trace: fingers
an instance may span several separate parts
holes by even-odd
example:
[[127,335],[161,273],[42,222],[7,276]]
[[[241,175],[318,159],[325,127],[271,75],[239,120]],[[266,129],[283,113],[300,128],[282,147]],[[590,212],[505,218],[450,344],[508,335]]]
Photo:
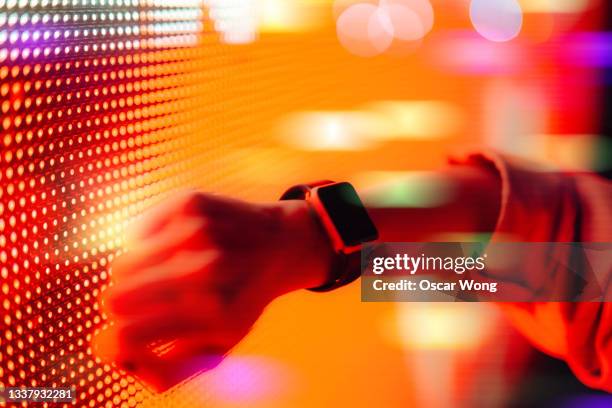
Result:
[[148,347],[153,343],[157,341],[167,341],[181,338],[185,338],[196,335],[200,337],[202,342],[211,340],[205,336],[212,328],[207,316],[197,315],[183,311],[181,313],[177,313],[174,310],[156,315],[117,321],[117,334],[123,349],[129,351],[130,356],[136,354],[144,347]]
[[128,294],[110,295],[107,304],[110,312],[115,320],[128,319],[135,317],[156,316],[162,316],[165,312],[170,311],[176,314],[187,313],[197,313],[197,315],[206,316],[210,319],[217,319],[221,312],[222,303],[215,294],[202,292],[202,293],[188,289],[181,291],[173,289],[165,290],[160,286],[157,290],[131,297]]
[[186,330],[181,336],[174,339],[166,339],[144,342],[147,338],[152,338],[148,330],[146,336],[136,337],[133,332],[139,332],[140,326],[120,328],[118,334],[121,346],[113,359],[128,371],[141,371],[150,364],[160,360],[170,363],[171,362],[177,363],[196,360],[202,356],[216,355],[221,357],[237,344],[240,338],[234,333],[229,332],[225,333],[213,329],[196,331]]
[[137,242],[156,234],[160,231],[175,217],[181,215],[193,214],[193,211],[198,207],[194,204],[198,199],[199,193],[187,190],[174,194],[171,199],[164,200],[149,209],[139,218],[132,224],[128,230],[128,241]]
[[[218,324],[207,323],[205,317],[196,317],[192,315],[167,313],[154,317],[140,318],[116,322],[105,330],[98,334],[94,340],[94,347],[96,354],[104,360],[117,363],[123,368],[134,373],[145,371],[146,367],[153,365],[162,360],[168,363],[189,360],[205,355],[216,354],[221,356],[231,349],[241,339],[242,335],[239,331],[225,329]],[[194,325],[196,319],[202,320]]]
[[196,217],[207,216],[212,217],[228,215],[235,215],[236,208],[249,207],[249,204],[236,200],[211,194],[187,190],[174,194],[171,199],[165,200],[149,209],[129,228],[128,235],[129,241],[137,242],[148,238],[163,230],[174,218],[183,216],[188,217]]
[[182,251],[161,264],[141,268],[135,273],[127,274],[111,288],[107,291],[105,298],[110,311],[119,316],[126,315],[140,315],[153,314],[161,308],[174,309],[183,305],[200,308],[210,313],[219,312],[206,303],[206,277],[210,274],[206,271],[212,268],[218,257],[217,251],[207,250],[209,251]]
[[[226,330],[215,314],[208,314],[203,310],[199,310],[180,308],[176,308],[148,315],[135,317],[123,317],[114,321],[112,325],[98,335],[93,343],[99,356],[108,361],[116,361],[120,363],[128,361],[134,364],[141,364],[148,359],[161,357],[170,358],[192,355],[200,349],[213,346],[218,349],[232,346],[236,342],[237,336]],[[179,350],[174,350],[175,344],[168,348],[165,344],[180,340],[190,346]]]
[[137,343],[130,345],[119,341],[125,336],[119,334],[120,330],[116,327],[111,327],[97,336],[94,341],[94,348],[96,352],[103,360],[114,363],[118,366],[143,380],[158,391],[163,391],[199,372],[206,371],[215,367],[221,362],[224,356],[235,343],[226,343],[217,341],[207,342],[210,337],[205,333],[201,332],[176,340],[157,341],[149,345]]
[[132,249],[114,260],[111,269],[111,277],[116,281],[129,278],[145,270],[149,267],[162,264],[180,251],[199,251],[211,246],[205,231],[206,227],[206,220],[202,218],[194,218],[180,217],[169,221],[165,228],[147,239],[133,245]]
[[[118,361],[128,360],[136,362],[148,358],[153,354],[158,357],[166,356],[166,358],[192,355],[210,347],[220,350],[229,348],[236,344],[239,338],[239,331],[224,328],[219,322],[215,322],[207,316],[198,316],[183,314],[166,313],[155,316],[118,321],[99,335],[96,344],[103,351],[102,355],[108,359]],[[179,344],[185,345],[179,349],[175,346]]]

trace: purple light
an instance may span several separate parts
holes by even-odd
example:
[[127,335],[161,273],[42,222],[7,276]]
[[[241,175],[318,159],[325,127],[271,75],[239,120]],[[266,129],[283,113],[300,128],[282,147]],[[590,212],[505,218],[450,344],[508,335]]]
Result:
[[293,374],[289,369],[278,362],[268,358],[252,356],[229,356],[224,362],[213,371],[206,374],[210,377],[204,382],[205,392],[214,399],[225,403],[246,404],[254,404],[273,401],[283,395],[292,388],[293,381]]
[[565,44],[563,57],[566,64],[573,65],[591,67],[608,67],[612,66],[612,32],[584,32],[568,36],[562,40]]
[[560,403],[560,408],[608,408],[612,406],[612,396],[606,395],[583,395],[585,396],[574,397],[561,404]]

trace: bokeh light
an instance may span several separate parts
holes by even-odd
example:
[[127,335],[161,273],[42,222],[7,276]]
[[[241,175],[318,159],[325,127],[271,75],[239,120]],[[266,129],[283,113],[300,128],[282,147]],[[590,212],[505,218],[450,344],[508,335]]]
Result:
[[584,11],[595,2],[592,0],[521,0],[520,4],[525,12],[542,13],[579,13]]
[[473,25],[477,32],[485,38],[492,41],[501,42],[509,41],[516,37],[520,32],[522,26],[523,16],[521,7],[517,0],[471,0],[470,7],[470,17]]
[[286,116],[278,125],[278,135],[283,142],[295,148],[307,150],[359,150],[373,147],[378,144],[396,140],[431,140],[442,139],[458,132],[462,129],[463,121],[461,110],[451,104],[440,101],[378,101],[357,107],[352,111],[323,111],[294,113]]
[[368,148],[371,144],[370,136],[379,124],[376,117],[366,115],[354,112],[305,112],[288,116],[282,123],[279,130],[280,136],[284,142],[296,148],[308,150],[356,150]]
[[427,33],[432,29],[434,21],[433,8],[428,0],[382,0],[378,2],[358,2],[340,0],[334,3],[334,12],[337,16],[337,29],[339,41],[349,52],[362,57],[370,57],[388,52],[393,55],[406,55],[416,50]]
[[439,35],[431,41],[436,45],[427,52],[432,64],[437,67],[466,75],[477,76],[490,76],[509,75],[519,73],[528,67],[528,63],[524,54],[525,50],[513,42],[498,43],[487,40],[473,31],[466,30],[462,31],[453,30]]
[[[424,35],[430,32],[434,24],[434,10],[429,0],[380,0],[380,6],[383,8],[387,8],[390,15],[397,13],[403,14],[408,10],[415,14],[419,18],[420,26]],[[411,38],[405,33],[407,32],[413,31],[407,27],[412,22],[409,20],[404,20],[400,18],[401,25],[395,25],[398,32],[396,36],[401,39],[406,40],[413,40],[418,38]]]
[[382,100],[367,104],[361,107],[363,111],[378,117],[383,126],[377,127],[378,132],[372,133],[371,138],[381,141],[388,140],[433,140],[446,138],[461,131],[464,125],[464,120],[462,108],[451,103],[440,100],[406,100],[402,101]]
[[258,25],[258,5],[257,0],[232,0],[229,8],[227,0],[203,0],[204,4],[207,8],[210,17],[214,23],[215,29],[222,34],[223,41],[232,44],[240,44],[253,42],[256,38]]
[[393,40],[394,30],[392,22],[386,11],[376,6],[365,3],[353,5],[344,10],[337,21],[337,28],[338,38],[340,42],[347,50],[356,55],[364,57],[371,57],[379,54],[385,51],[391,44]]
[[394,34],[395,38],[404,41],[413,41],[421,39],[425,34],[425,30],[417,14],[407,7],[393,4],[385,7],[394,28]]
[[390,341],[394,342],[410,349],[439,350],[475,349],[483,342],[490,333],[489,326],[483,325],[482,321],[487,321],[499,313],[491,307],[476,307],[468,303],[440,303],[436,304],[400,303],[396,309],[396,313],[389,315],[381,324]]
[[421,208],[436,207],[449,203],[455,194],[454,186],[438,173],[432,172],[392,172],[374,171],[357,174],[353,183],[363,192],[364,202],[368,207],[397,208]]

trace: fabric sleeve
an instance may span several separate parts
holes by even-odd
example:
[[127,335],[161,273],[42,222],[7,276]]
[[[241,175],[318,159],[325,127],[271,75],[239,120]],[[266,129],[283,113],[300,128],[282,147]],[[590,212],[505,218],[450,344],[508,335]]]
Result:
[[[488,152],[470,155],[451,162],[480,166],[497,173],[502,184],[500,213],[492,241],[539,242],[612,242],[612,182],[587,174],[570,174],[543,169],[520,159]],[[549,354],[566,360],[577,377],[588,386],[612,392],[612,303],[595,302],[549,303],[524,303],[502,304],[512,322],[534,345]],[[604,291],[611,296],[612,258],[604,266]]]

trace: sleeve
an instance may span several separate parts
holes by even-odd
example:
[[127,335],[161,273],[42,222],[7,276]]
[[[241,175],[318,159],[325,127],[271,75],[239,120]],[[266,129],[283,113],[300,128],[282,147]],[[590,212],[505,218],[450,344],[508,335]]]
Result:
[[[483,167],[498,174],[502,184],[500,213],[492,240],[531,242],[612,242],[612,182],[587,174],[569,174],[543,169],[515,158],[492,153],[479,153],[451,161]],[[612,303],[600,302],[549,303],[515,303],[502,305],[513,323],[534,345],[549,354],[565,360],[579,379],[588,386],[612,392]],[[612,259],[608,259],[603,269],[608,272],[604,278],[607,299],[612,295]]]

